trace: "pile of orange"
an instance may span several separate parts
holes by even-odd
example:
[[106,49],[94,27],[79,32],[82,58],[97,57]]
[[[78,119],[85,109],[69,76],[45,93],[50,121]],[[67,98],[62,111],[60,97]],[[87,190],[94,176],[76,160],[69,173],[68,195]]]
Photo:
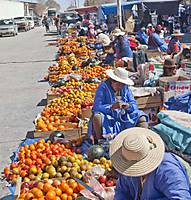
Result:
[[90,106],[93,104],[94,94],[90,92],[77,90],[75,90],[68,92],[69,93],[65,92],[63,93],[62,97],[55,99],[48,105],[44,108],[41,114],[41,116],[45,116],[45,117],[58,115],[61,116],[78,116],[81,112],[81,107],[85,107],[87,102],[88,102],[88,106]]
[[29,145],[21,146],[19,151],[18,154],[18,161],[14,163],[11,164],[10,167],[6,167],[4,170],[4,174],[9,181],[16,182],[17,177],[22,177],[24,181],[29,182],[27,181],[34,180],[39,180],[42,174],[42,169],[46,166],[51,164],[53,160],[58,159],[62,156],[66,156],[73,155],[73,152],[69,149],[68,149],[62,144],[52,144],[50,140],[46,142],[42,139],[39,140],[39,141]]
[[67,180],[69,181],[62,180],[62,181],[57,180],[53,181],[53,183],[52,184],[48,182],[39,182],[35,185],[37,186],[29,190],[25,188],[26,189],[22,190],[20,195],[19,200],[30,200],[34,199],[41,200],[71,200],[76,199],[79,195],[80,191],[84,189],[84,187],[76,182],[75,180],[71,179]]
[[[43,116],[38,119],[37,118],[36,125],[36,131],[39,132],[43,132],[59,130],[64,130],[68,128],[77,128],[79,120],[77,118],[70,116],[72,117],[68,117],[56,116],[50,116],[44,117],[46,116]],[[74,123],[69,123],[72,122]]]
[[84,83],[82,87],[83,90],[86,91],[94,91],[98,88],[99,84],[97,83]]

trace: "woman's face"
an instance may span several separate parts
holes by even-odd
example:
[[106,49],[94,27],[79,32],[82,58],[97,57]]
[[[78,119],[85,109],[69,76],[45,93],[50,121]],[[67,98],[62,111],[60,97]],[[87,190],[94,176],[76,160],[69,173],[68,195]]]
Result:
[[171,76],[176,75],[176,67],[175,66],[170,68],[168,67],[169,68],[164,67],[164,76]]
[[125,84],[121,83],[111,79],[111,85],[113,89],[115,92],[119,91],[123,88]]

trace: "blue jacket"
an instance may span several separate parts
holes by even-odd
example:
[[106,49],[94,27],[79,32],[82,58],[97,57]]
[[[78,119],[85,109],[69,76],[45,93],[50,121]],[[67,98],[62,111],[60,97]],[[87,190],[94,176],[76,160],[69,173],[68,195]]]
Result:
[[[140,200],[191,200],[191,188],[189,182],[188,176],[182,163],[173,154],[169,153],[165,153],[163,160],[159,166],[159,167],[149,174],[145,183],[144,182],[144,187],[141,196]],[[115,194],[115,200],[137,200],[138,189],[140,181],[140,177],[131,177],[120,175],[119,180],[118,178]]]
[[137,41],[138,39],[140,43],[143,44],[148,45],[148,36],[145,32],[139,31],[138,31],[136,35]]
[[149,36],[148,45],[148,49],[153,50],[154,50],[158,48],[163,52],[166,52],[167,50],[167,45],[164,40],[161,39],[157,33],[153,33]]
[[[168,54],[177,53],[181,51],[181,45],[180,41],[174,38],[172,38],[169,43],[168,46],[167,54],[168,52]],[[174,51],[178,49],[175,49],[174,50],[174,45],[177,45],[178,48],[179,49],[178,52]]]
[[[121,109],[112,110],[111,108],[113,103],[115,103],[117,100],[115,96],[114,90],[112,88],[109,80],[105,80],[107,81],[101,83],[96,92],[96,95],[94,101],[93,110],[92,108],[93,113],[100,113],[102,116],[103,130],[103,134],[116,134],[120,132],[125,129],[136,126],[136,125],[138,121],[141,116],[145,115],[146,114],[142,111],[138,110],[138,107],[136,102],[131,91],[127,85],[124,86],[121,91],[122,101],[130,104],[129,108],[128,108],[123,115]],[[88,130],[89,137],[92,133],[92,120],[90,119]]]
[[123,36],[123,39],[121,43],[119,43],[118,39],[115,44],[115,45],[116,54],[117,58],[121,59],[119,58],[128,57],[133,58],[133,53],[130,47],[129,41],[127,36]]

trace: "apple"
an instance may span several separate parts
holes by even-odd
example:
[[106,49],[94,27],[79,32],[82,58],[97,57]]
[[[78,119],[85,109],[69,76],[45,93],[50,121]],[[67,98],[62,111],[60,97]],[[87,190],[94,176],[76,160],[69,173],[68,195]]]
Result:
[[104,174],[102,177],[101,175],[98,179],[99,182],[102,183],[106,183],[107,178]]
[[27,182],[23,182],[21,186],[22,189],[27,188],[29,188],[29,183]]
[[107,182],[106,180],[106,185],[107,187],[111,187],[115,185],[114,184],[113,180],[108,180]]

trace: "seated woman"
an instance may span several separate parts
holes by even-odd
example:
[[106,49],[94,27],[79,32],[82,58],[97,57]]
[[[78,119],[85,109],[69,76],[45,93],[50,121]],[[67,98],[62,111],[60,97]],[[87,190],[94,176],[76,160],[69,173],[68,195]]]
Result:
[[175,63],[173,59],[168,58],[166,59],[165,59],[163,67],[163,75],[161,76],[166,77],[168,76],[169,77],[177,75],[176,74],[176,67]]
[[110,156],[114,169],[119,173],[115,191],[115,200],[174,200],[191,200],[191,188],[190,184],[189,177],[190,166],[186,166],[184,162],[179,157],[172,153],[165,152],[165,147],[164,143],[158,134],[148,129],[140,128],[131,128],[120,133],[113,141],[110,147]]
[[111,137],[111,138],[123,130],[131,127],[138,126],[148,128],[146,114],[142,111],[138,110],[137,104],[133,96],[131,91],[128,86],[133,85],[133,81],[128,78],[128,72],[123,68],[119,67],[114,70],[110,69],[106,71],[106,72],[109,77],[105,82],[101,83],[98,89],[97,89],[93,107],[93,114],[90,120],[88,130],[88,136],[95,144],[98,139]]
[[184,34],[179,32],[181,31],[180,30],[176,30],[172,35],[172,37],[168,45],[167,53],[170,54],[174,54],[172,55],[179,53],[181,50],[181,45],[180,40]]
[[148,43],[148,49],[151,50],[155,50],[160,49],[161,52],[166,52],[167,50],[167,45],[164,40],[163,40],[160,38],[161,28],[160,26],[157,26],[154,33],[153,33],[149,36]]

